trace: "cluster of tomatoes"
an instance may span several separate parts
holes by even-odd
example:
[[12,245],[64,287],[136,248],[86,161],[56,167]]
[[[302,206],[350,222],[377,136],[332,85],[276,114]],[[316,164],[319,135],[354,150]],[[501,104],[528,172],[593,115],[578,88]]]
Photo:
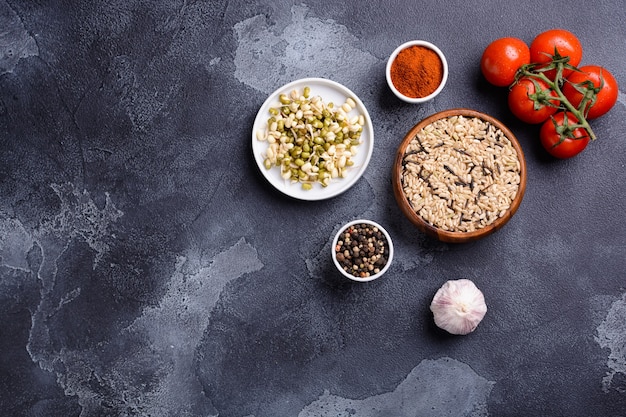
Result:
[[513,37],[506,37],[495,40],[486,47],[481,58],[481,71],[488,82],[499,87],[509,86],[508,104],[512,113],[522,121],[532,124],[542,124],[540,130],[540,139],[543,146],[550,154],[558,158],[570,158],[580,153],[595,136],[588,121],[601,116],[610,110],[617,101],[619,91],[617,81],[607,69],[597,65],[587,65],[578,67],[582,59],[583,50],[579,39],[572,33],[563,29],[552,29],[541,33],[528,46],[523,40]]

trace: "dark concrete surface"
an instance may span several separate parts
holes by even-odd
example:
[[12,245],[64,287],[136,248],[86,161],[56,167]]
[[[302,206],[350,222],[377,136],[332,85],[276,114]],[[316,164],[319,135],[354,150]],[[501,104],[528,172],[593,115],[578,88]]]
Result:
[[[626,224],[623,220],[626,189],[626,103],[622,92],[613,111],[592,123],[599,139],[573,160],[557,161],[547,156],[538,143],[538,128],[515,121],[507,109],[505,91],[486,85],[477,67],[484,46],[500,36],[517,36],[529,42],[542,30],[563,26],[578,35],[584,47],[583,63],[597,63],[610,69],[620,84],[626,84],[626,9],[620,1],[466,2],[212,1],[165,1],[49,2],[0,0],[0,414],[4,416],[218,416],[223,417],[360,416],[626,416]],[[423,117],[451,107],[469,107],[489,113],[509,125],[523,145],[528,165],[528,188],[518,212],[502,230],[474,244],[448,245],[424,237],[403,217],[393,197],[390,181],[394,152],[406,132]],[[375,126],[375,148],[369,168],[352,189],[333,199],[316,202],[294,201],[269,188],[254,164],[250,148],[252,120],[268,94],[287,82],[309,76],[330,78],[351,88],[366,104]],[[393,265],[383,278],[367,284],[351,284],[338,279],[327,254],[334,234],[344,222],[365,217],[385,225],[397,248]],[[446,88],[436,100],[414,107],[392,96],[383,78],[386,58],[398,44],[420,38],[437,44],[448,57],[451,72]],[[448,336],[434,326],[428,307],[434,293],[447,279],[471,278],[484,293],[489,311],[475,332],[463,337]]]

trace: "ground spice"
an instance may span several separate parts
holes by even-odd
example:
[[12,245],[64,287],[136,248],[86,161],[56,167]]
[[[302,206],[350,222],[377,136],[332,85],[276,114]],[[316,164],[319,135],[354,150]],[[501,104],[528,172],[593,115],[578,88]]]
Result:
[[436,90],[442,81],[443,77],[443,65],[441,60],[435,51],[424,46],[418,45],[414,45],[402,50],[394,60],[391,66],[391,76],[392,82],[396,89],[402,94],[408,97],[417,98],[428,96]]

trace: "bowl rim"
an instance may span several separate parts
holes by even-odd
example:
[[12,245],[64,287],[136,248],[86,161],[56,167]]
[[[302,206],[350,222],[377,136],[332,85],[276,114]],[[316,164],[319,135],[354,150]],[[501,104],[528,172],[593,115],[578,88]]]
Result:
[[[492,116],[476,110],[465,108],[454,108],[435,113],[423,119],[408,131],[398,148],[393,166],[392,178],[394,194],[397,202],[405,216],[421,231],[444,242],[453,243],[462,243],[476,240],[489,235],[504,226],[517,211],[525,194],[527,177],[527,171],[525,158],[521,145],[511,130],[500,121]],[[427,222],[413,210],[403,191],[401,182],[402,172],[402,161],[409,143],[418,131],[437,120],[455,115],[467,117],[476,117],[488,122],[500,129],[510,141],[516,151],[520,164],[520,182],[517,193],[506,213],[490,224],[480,229],[470,232],[447,231],[439,228]]]
[[[434,98],[442,91],[446,84],[449,72],[447,60],[443,52],[437,46],[430,42],[423,40],[411,40],[400,45],[392,52],[387,61],[386,68],[386,77],[387,83],[392,92],[400,99],[408,103],[417,104],[426,102]],[[393,84],[391,76],[391,67],[394,60],[401,51],[412,46],[424,46],[436,52],[442,62],[443,70],[442,80],[436,90],[427,96],[416,98],[409,97],[402,94]]]
[[[394,254],[394,249],[391,237],[387,230],[380,224],[372,220],[361,218],[347,222],[341,225],[339,229],[335,234],[331,247],[331,257],[336,268],[344,277],[357,282],[368,282],[379,278],[386,273],[392,262]],[[368,224],[377,227],[384,235],[387,241],[389,255],[386,264],[378,273],[365,278],[356,277],[344,271],[335,256],[336,253],[335,248],[342,232],[346,230],[349,227],[356,224]]]

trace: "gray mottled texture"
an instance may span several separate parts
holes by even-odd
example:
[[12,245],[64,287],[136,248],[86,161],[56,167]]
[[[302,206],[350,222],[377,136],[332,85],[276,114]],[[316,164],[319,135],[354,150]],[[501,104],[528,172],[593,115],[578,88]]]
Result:
[[603,390],[608,393],[612,388],[623,393],[626,392],[626,388],[616,380],[626,375],[626,320],[623,318],[626,317],[626,294],[613,303],[606,318],[600,325],[597,330],[598,334],[596,340],[600,346],[610,350],[607,363],[609,369],[606,376],[603,379]]
[[38,48],[35,40],[25,29],[21,20],[6,2],[0,3],[0,26],[2,30],[0,33],[0,75],[7,73],[12,72],[15,66],[20,59],[38,55]]
[[[549,158],[537,141],[538,128],[516,121],[506,107],[506,91],[489,86],[480,75],[477,62],[486,44],[499,36],[517,36],[529,42],[541,29],[567,27],[582,39],[585,63],[599,63],[610,69],[620,84],[626,83],[626,11],[617,0],[597,3],[592,14],[579,14],[582,1],[566,2],[407,2],[257,1],[78,1],[48,2],[0,0],[0,399],[1,415],[22,416],[348,417],[393,416],[624,416],[626,408],[626,279],[626,227],[620,216],[626,209],[625,97],[621,90],[614,110],[592,123],[599,139],[575,159],[560,161]],[[483,241],[450,246],[423,236],[402,216],[391,191],[391,168],[398,143],[414,124],[435,111],[469,106],[505,121],[521,141],[528,165],[528,186],[522,206],[507,226]],[[371,162],[363,177],[347,192],[328,201],[296,202],[269,188],[250,155],[251,124],[266,96],[283,84],[302,77],[326,77],[346,85],[365,103],[374,123],[375,143]],[[332,237],[344,222],[360,217],[370,218],[386,226],[394,240],[395,262],[383,279],[362,285],[345,282],[335,273],[329,255]],[[410,38],[435,42],[448,56],[450,75],[446,88],[434,101],[416,107],[395,100],[383,79],[387,55]],[[454,338],[435,328],[427,305],[444,281],[471,278],[484,293],[490,310],[474,334]]]
[[297,417],[348,417],[352,415],[365,416],[395,416],[399,417],[456,415],[479,416],[487,415],[487,400],[492,384],[479,376],[466,365],[448,358],[433,360],[423,360],[392,392],[384,393],[358,400],[345,399],[332,395],[326,391],[320,398],[303,409]]

